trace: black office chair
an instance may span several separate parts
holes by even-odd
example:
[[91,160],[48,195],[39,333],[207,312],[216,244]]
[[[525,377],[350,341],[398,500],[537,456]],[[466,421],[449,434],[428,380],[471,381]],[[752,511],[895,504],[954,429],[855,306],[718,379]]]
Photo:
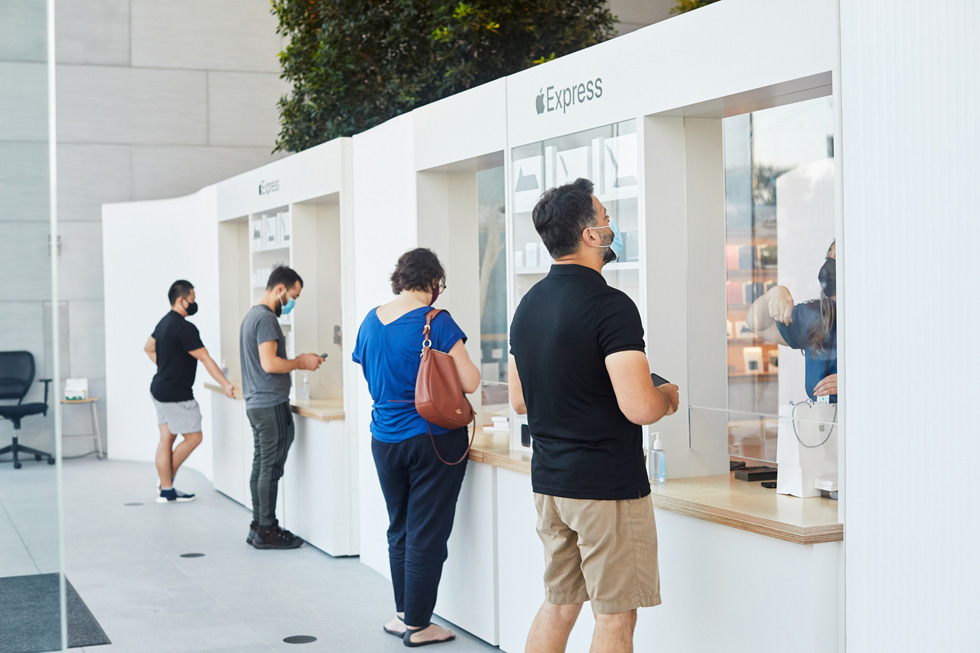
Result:
[[18,400],[16,405],[0,405],[0,418],[10,420],[13,424],[14,434],[11,445],[0,449],[0,455],[12,452],[14,469],[18,469],[22,466],[18,458],[19,451],[32,455],[39,461],[46,456],[50,465],[55,463],[54,457],[50,454],[20,445],[16,433],[21,429],[21,421],[24,417],[41,414],[46,416],[49,385],[52,379],[42,379],[38,381],[45,384],[44,403],[22,403],[34,380],[35,372],[35,362],[33,354],[26,351],[0,351],[0,400]]

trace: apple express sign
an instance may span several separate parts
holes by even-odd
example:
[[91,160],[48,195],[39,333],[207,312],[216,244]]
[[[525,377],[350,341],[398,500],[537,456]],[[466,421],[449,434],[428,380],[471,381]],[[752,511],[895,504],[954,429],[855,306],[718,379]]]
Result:
[[536,98],[536,110],[538,114],[560,110],[564,113],[575,104],[581,104],[601,98],[603,93],[601,77],[587,82],[556,89],[553,85],[540,90]]

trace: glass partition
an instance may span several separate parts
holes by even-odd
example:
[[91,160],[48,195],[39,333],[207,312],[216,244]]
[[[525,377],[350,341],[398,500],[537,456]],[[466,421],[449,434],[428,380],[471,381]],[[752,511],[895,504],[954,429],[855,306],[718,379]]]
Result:
[[[833,455],[836,476],[836,382],[837,363],[835,263],[834,119],[832,98],[826,97],[725,118],[722,122],[725,196],[724,237],[718,239],[719,249],[703,254],[724,263],[724,278],[700,281],[690,287],[690,302],[724,298],[724,312],[715,312],[718,324],[692,326],[691,338],[725,337],[727,360],[690,369],[692,446],[755,461],[775,462],[790,449],[814,457]],[[777,443],[783,436],[797,443],[780,453]],[[716,370],[727,369],[723,391]],[[689,266],[709,264],[692,257]]]
[[515,277],[515,307],[529,289],[549,272],[552,261],[533,225],[532,211],[540,196],[545,190],[583,178],[591,180],[595,185],[594,193],[604,205],[610,217],[617,220],[624,242],[623,259],[604,266],[603,273],[610,284],[624,291],[639,305],[640,244],[638,210],[638,158],[636,124],[635,119],[513,148],[512,154],[512,181],[514,221],[512,242]]
[[506,244],[506,228],[504,166],[497,166],[477,172],[479,237],[480,310],[482,393],[483,409],[492,415],[506,416],[508,412],[507,378],[508,370]]
[[0,2],[0,114],[5,118],[0,125],[0,277],[5,281],[0,286],[0,613],[3,621],[0,649],[11,652],[60,650],[66,645],[60,499],[60,431],[56,408],[61,394],[59,350],[60,335],[64,335],[66,307],[56,302],[53,272],[62,249],[51,213],[49,117],[52,113],[48,93],[48,2]]

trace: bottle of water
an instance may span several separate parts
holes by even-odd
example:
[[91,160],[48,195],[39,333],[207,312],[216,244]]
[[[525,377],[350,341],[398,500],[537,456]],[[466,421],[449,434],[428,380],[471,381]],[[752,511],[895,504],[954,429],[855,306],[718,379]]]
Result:
[[666,454],[662,447],[659,437],[659,432],[654,433],[655,439],[653,446],[653,478],[655,483],[661,484],[665,482],[666,478]]
[[310,400],[311,396],[311,391],[310,386],[307,375],[303,374],[302,385],[300,395],[300,399],[306,401]]

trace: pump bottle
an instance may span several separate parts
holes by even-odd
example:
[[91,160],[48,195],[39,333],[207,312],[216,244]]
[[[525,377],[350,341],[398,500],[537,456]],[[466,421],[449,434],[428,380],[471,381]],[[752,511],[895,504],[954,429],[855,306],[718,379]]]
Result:
[[653,479],[655,483],[664,483],[666,479],[666,455],[663,449],[659,438],[660,434],[657,432],[653,434],[655,439],[652,447],[653,463]]

